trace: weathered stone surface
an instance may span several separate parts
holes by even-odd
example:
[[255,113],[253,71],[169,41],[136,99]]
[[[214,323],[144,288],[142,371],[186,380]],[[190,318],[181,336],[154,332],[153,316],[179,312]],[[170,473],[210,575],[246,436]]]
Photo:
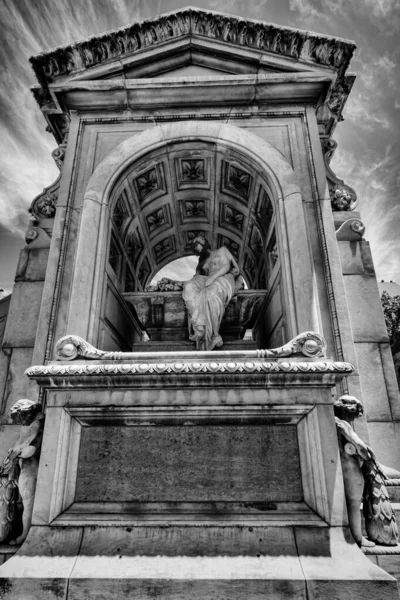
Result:
[[390,405],[383,368],[380,348],[381,344],[369,342],[370,343],[356,343],[355,346],[362,393],[363,402],[368,420],[391,421],[391,415]]
[[[196,502],[200,501],[251,502],[302,501],[302,488],[297,443],[296,427],[283,426],[219,426],[210,424],[206,426],[154,426],[126,428],[114,427],[92,427],[83,430],[77,480],[76,501],[112,501],[116,499],[123,502]],[[288,454],[291,458],[288,464],[286,459]],[[280,452],[283,446],[286,453]]]
[[49,253],[49,248],[32,248],[26,247],[21,250],[16,276],[16,281],[44,281],[45,279]]
[[383,315],[377,283],[375,278],[367,277],[359,275],[344,276],[344,281],[354,339],[355,342],[388,342],[388,336],[384,321]]
[[29,384],[24,374],[26,369],[32,364],[32,358],[33,348],[17,348],[12,349],[8,356],[3,354],[0,357],[0,368],[3,367],[4,369],[0,375],[0,384],[2,380],[2,374],[4,377],[4,387],[2,391],[2,409],[1,420],[5,422],[10,422],[9,412],[12,405],[21,398],[27,397],[27,393]]
[[19,347],[33,347],[34,345],[39,314],[42,296],[43,286],[43,282],[17,282],[14,286],[10,308],[7,321],[3,344],[4,346]]
[[339,241],[338,244],[342,266],[344,276],[345,275],[364,275],[364,265],[362,260],[362,256],[360,242],[354,241],[351,242],[347,241]]
[[363,600],[367,597],[374,600],[394,600],[398,594],[396,580],[379,568],[373,565],[357,546],[346,529],[338,528],[332,528],[328,531],[323,529],[303,529],[299,528],[294,531],[301,564],[306,580],[308,599],[319,600],[323,598],[349,598],[356,600]]
[[384,422],[370,421],[368,424],[368,431],[371,445],[375,450],[378,460],[387,466],[397,469],[400,463],[400,425],[398,422],[388,421]]

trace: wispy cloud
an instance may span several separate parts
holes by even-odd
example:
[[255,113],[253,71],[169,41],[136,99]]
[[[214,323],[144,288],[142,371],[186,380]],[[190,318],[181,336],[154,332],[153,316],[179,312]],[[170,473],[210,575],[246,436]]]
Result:
[[[399,247],[400,216],[398,208],[400,189],[397,172],[400,161],[398,112],[400,108],[398,32],[400,28],[400,0],[263,0],[256,2],[245,0],[197,0],[196,4],[201,7],[282,24],[355,40],[358,49],[351,66],[359,75],[344,112],[346,122],[338,126],[335,134],[339,147],[334,163],[337,173],[357,190],[360,201],[359,209],[367,226],[366,238],[371,240],[380,279],[387,276],[400,282]],[[45,122],[28,89],[35,81],[28,60],[30,55],[142,19],[186,6],[187,0],[52,0],[3,0],[0,4],[2,82],[0,86],[0,134],[4,150],[0,156],[0,222],[21,239],[29,217],[27,210],[33,198],[47,185],[53,182],[58,173],[50,154],[56,145],[53,138],[45,132]]]
[[332,164],[334,171],[356,190],[359,201],[358,209],[361,213],[361,217],[366,226],[365,238],[370,241],[377,273],[379,279],[400,281],[399,239],[398,235],[400,222],[400,205],[398,195],[400,184],[400,176],[398,168],[400,157],[400,144],[393,146],[387,146],[383,156],[376,156],[373,150],[368,149],[357,157],[352,153],[339,148],[334,157]]

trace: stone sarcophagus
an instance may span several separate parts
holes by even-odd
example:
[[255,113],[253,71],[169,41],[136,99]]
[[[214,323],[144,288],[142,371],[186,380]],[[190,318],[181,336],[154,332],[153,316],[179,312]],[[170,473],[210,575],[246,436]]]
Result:
[[[186,307],[180,291],[170,292],[143,292],[125,293],[124,297],[135,309],[138,319],[150,336],[152,341],[175,341],[188,339],[188,317]],[[242,339],[247,329],[252,329],[256,326],[257,320],[261,313],[267,290],[240,290],[231,300],[225,310],[220,329],[224,341],[233,341]]]

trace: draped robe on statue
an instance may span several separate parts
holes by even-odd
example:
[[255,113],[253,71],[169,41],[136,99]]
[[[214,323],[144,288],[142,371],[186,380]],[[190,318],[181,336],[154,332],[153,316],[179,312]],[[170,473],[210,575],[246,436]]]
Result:
[[218,277],[211,285],[207,286],[205,284],[210,277],[197,274],[189,281],[185,283],[184,289],[182,295],[189,312],[189,339],[198,343],[202,341],[205,350],[212,350],[213,348],[222,346],[223,342],[222,338],[219,334],[219,329],[224,313],[225,309],[235,292],[235,278],[233,274],[229,272],[224,275]]

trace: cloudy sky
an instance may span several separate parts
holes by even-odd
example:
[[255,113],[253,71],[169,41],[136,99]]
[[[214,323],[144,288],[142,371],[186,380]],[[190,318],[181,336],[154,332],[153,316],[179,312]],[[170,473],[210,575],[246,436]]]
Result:
[[[400,281],[400,222],[399,125],[400,107],[399,78],[400,46],[398,39],[400,32],[400,0],[194,0],[196,6],[355,40],[358,48],[350,70],[359,73],[344,112],[345,121],[338,126],[334,136],[339,145],[332,164],[334,171],[357,191],[362,218],[366,226],[366,237],[371,243],[378,279]],[[45,122],[28,89],[36,80],[27,59],[32,55],[111,29],[125,26],[132,22],[186,6],[188,1],[180,0],[2,0],[0,4],[0,22],[2,42],[0,49],[1,80],[0,87],[0,288],[11,291],[19,250],[23,245],[29,216],[27,211],[33,198],[55,179],[58,172],[50,155],[55,146],[52,136],[45,132]]]

